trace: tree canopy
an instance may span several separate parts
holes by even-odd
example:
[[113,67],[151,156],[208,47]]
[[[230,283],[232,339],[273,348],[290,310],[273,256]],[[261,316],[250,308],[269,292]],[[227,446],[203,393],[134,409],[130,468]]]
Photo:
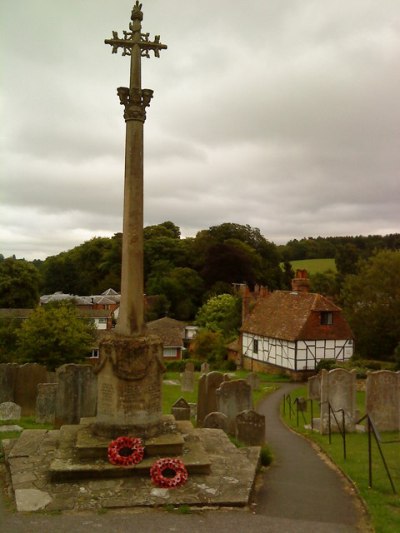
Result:
[[228,294],[220,294],[209,299],[200,309],[196,317],[196,325],[211,331],[221,333],[225,339],[230,339],[236,337],[241,323],[241,298]]
[[39,300],[39,290],[40,278],[38,270],[30,263],[22,259],[20,260],[10,257],[0,261],[0,308],[30,308],[36,306]]
[[369,259],[360,261],[358,265],[358,273],[349,275],[345,279],[341,293],[345,313],[354,332],[356,339],[356,350],[363,358],[387,359],[392,357],[400,339],[400,285],[399,281],[400,269],[400,252],[385,250],[377,253]]
[[90,322],[79,317],[74,305],[66,303],[59,304],[48,304],[36,308],[34,312],[23,322],[17,333],[17,350],[19,362],[37,362],[52,370],[65,363],[81,362],[90,352],[95,337],[95,327]]

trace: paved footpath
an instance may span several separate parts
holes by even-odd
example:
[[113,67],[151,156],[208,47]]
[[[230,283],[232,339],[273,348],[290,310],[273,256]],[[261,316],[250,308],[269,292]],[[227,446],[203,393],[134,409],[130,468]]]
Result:
[[363,510],[350,484],[323,460],[309,443],[286,428],[279,420],[279,404],[284,394],[298,385],[286,384],[262,402],[258,411],[266,416],[266,436],[275,456],[274,463],[261,478],[255,504],[249,509],[234,509],[194,511],[186,514],[161,510],[108,512],[53,515],[44,513],[14,513],[7,509],[0,497],[0,531],[10,533],[94,533],[98,532],[111,533],[162,533],[166,532],[193,533],[217,532],[254,533],[350,533],[371,531],[366,525]]

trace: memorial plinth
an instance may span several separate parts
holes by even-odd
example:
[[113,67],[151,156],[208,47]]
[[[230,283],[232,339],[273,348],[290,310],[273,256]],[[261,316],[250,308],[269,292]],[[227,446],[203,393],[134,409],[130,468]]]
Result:
[[165,370],[162,360],[162,344],[159,338],[155,336],[123,336],[116,334],[111,334],[100,343],[100,363],[96,370],[98,377],[98,400],[96,421],[93,427],[94,434],[103,435],[111,437],[132,434],[143,437],[148,437],[156,435],[163,429],[162,418],[162,376]]

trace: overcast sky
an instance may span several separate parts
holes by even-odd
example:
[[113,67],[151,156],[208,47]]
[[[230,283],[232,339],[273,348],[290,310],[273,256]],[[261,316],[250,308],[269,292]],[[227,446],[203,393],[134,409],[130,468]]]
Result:
[[[143,31],[159,36],[168,47],[159,58],[143,59],[142,86],[155,90],[145,125],[145,226],[171,220],[180,227],[184,237],[196,235],[196,231],[228,221],[258,227],[266,238],[280,245],[294,238],[314,236],[386,234],[400,231],[400,2],[394,0],[143,0]],[[105,42],[116,31],[128,30],[133,0],[0,0],[1,85],[0,90],[0,254],[39,260],[72,248],[95,236],[111,236],[122,229],[122,210],[125,125],[115,88],[129,84],[129,58],[114,54]]]

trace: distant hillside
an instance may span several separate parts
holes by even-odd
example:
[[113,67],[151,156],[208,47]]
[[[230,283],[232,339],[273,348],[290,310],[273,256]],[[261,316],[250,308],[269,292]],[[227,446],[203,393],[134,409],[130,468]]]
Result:
[[336,272],[336,266],[334,258],[328,258],[326,259],[310,259],[290,261],[291,264],[294,271],[298,269],[306,269],[309,274],[322,273],[328,270],[333,270],[331,271]]

